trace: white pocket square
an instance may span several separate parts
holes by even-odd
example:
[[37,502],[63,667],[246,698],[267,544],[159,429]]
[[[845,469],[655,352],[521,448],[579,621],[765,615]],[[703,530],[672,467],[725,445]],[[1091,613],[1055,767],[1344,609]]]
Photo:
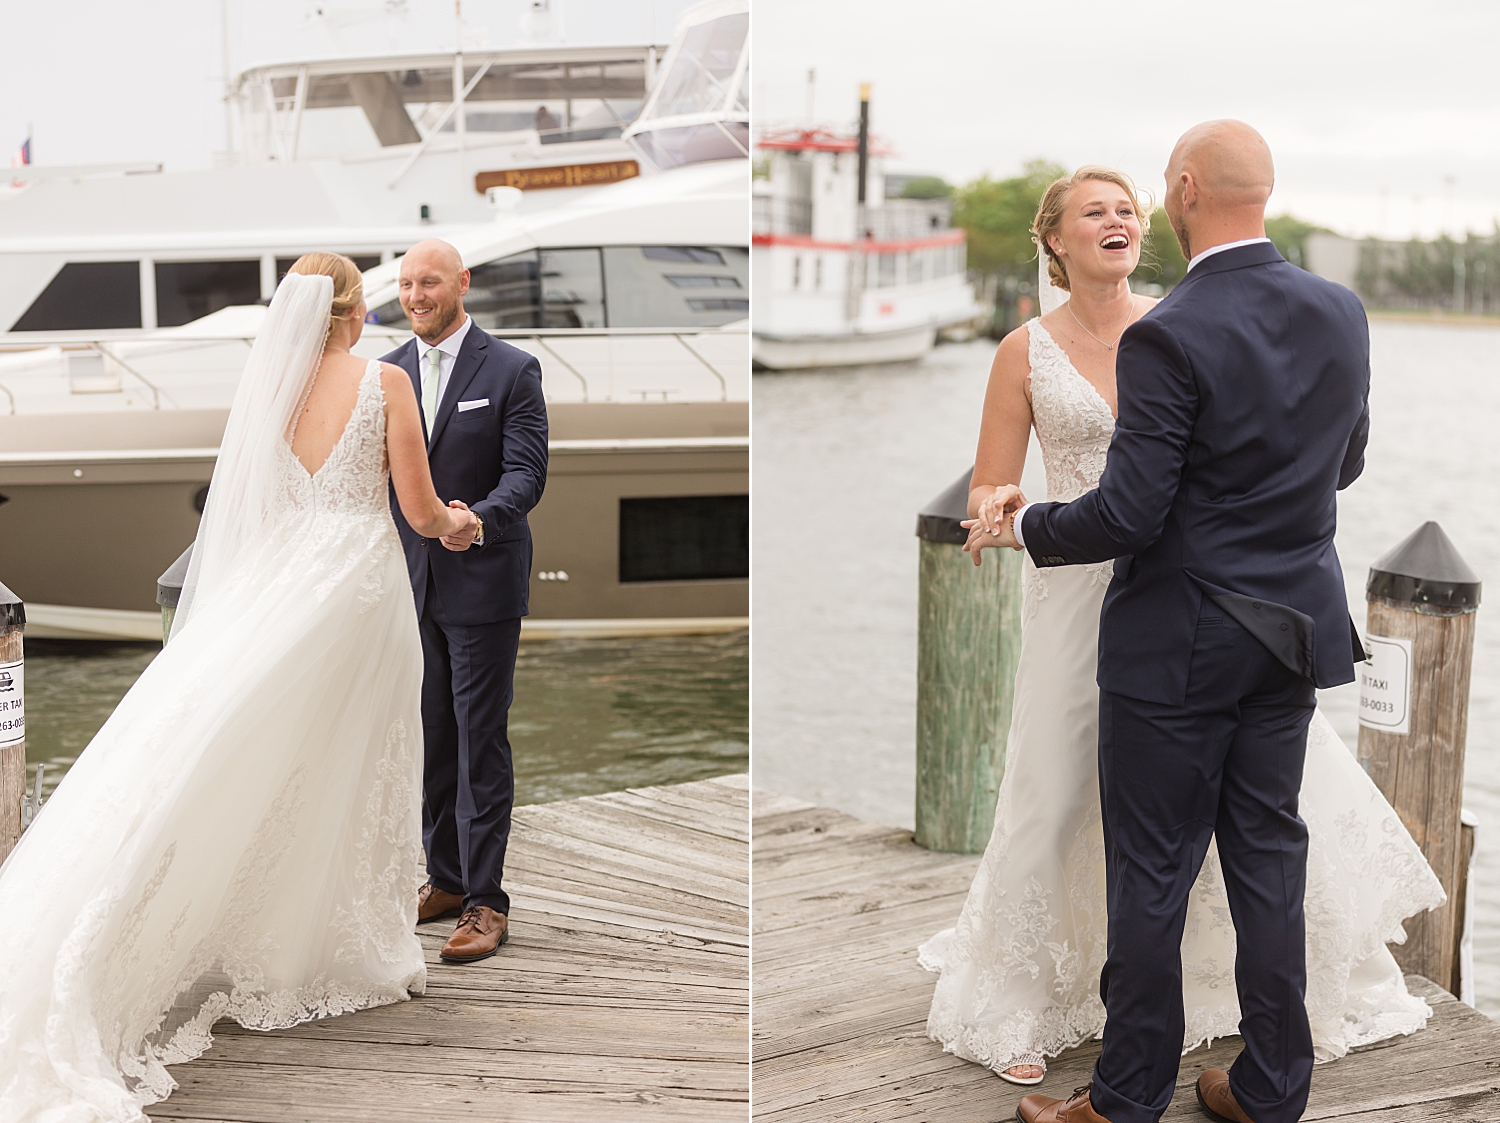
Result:
[[490,403],[488,398],[483,398],[467,401],[461,401],[457,403],[457,411],[463,412],[489,405]]

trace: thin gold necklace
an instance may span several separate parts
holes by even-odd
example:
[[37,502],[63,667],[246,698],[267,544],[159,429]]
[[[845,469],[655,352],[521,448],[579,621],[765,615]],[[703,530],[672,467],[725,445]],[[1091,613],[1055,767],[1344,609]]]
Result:
[[1073,311],[1071,305],[1071,301],[1067,301],[1066,305],[1071,316],[1082,330],[1107,350],[1112,352],[1118,344],[1123,335],[1123,331],[1129,327],[1133,316],[1134,309],[1128,314],[1126,326],[1121,330],[1114,344],[1106,343],[1084,326]]

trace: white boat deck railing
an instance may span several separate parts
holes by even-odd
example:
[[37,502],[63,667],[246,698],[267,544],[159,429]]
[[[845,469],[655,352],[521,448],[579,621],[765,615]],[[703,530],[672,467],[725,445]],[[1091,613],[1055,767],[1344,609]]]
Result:
[[[148,335],[130,331],[66,332],[0,336],[0,394],[7,414],[105,411],[115,408],[152,409],[228,408],[255,333],[173,329]],[[748,401],[748,325],[741,323],[718,328],[495,329],[493,335],[536,356],[542,366],[544,393],[554,402],[703,401]],[[376,358],[410,338],[410,334],[370,325],[355,352],[365,357]]]

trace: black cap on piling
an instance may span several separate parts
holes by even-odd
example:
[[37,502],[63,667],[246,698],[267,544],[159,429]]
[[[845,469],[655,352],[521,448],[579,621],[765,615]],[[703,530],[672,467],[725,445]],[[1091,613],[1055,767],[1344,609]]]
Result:
[[1366,588],[1367,597],[1449,610],[1456,614],[1476,609],[1480,603],[1481,581],[1459,554],[1452,542],[1435,521],[1428,521],[1376,562],[1371,569]]
[[925,505],[918,515],[916,535],[923,540],[962,545],[968,540],[968,531],[959,524],[968,518],[967,508],[972,469],[967,471],[941,494]]
[[159,606],[175,609],[178,605],[181,592],[193,553],[193,546],[190,545],[158,580],[156,600]]
[[24,627],[26,620],[24,604],[20,597],[11,592],[6,586],[0,583],[0,628]]

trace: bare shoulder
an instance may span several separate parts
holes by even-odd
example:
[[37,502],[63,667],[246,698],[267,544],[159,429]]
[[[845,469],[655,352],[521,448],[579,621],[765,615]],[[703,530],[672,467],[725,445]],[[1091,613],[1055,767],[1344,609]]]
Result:
[[380,362],[380,367],[383,390],[388,397],[393,394],[399,397],[415,400],[415,392],[412,387],[410,376],[402,367],[386,362]]
[[1132,298],[1135,304],[1138,314],[1143,315],[1148,312],[1160,302],[1160,298],[1141,294],[1132,294]]
[[1029,349],[1030,345],[1030,330],[1025,324],[1008,333],[1002,340],[997,349],[991,370],[992,378],[1023,385],[1030,373]]

